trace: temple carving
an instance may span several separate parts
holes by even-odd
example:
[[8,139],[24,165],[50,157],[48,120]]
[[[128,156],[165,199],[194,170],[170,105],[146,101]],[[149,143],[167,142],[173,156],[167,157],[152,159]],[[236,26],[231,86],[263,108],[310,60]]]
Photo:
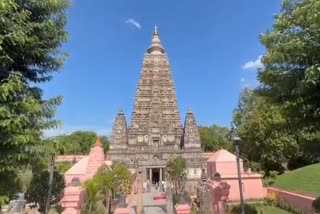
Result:
[[165,180],[165,167],[168,159],[174,154],[183,156],[187,160],[188,172],[188,180],[199,179],[204,161],[202,155],[200,137],[194,114],[190,109],[186,116],[184,126],[181,124],[174,84],[167,54],[160,41],[157,28],[155,26],[151,45],[147,50],[144,59],[136,93],[135,101],[131,117],[131,122],[128,127],[124,113],[121,109],[115,119],[113,127],[109,154],[113,162],[120,162],[132,169],[142,168],[144,173],[144,179],[150,179],[153,183]]

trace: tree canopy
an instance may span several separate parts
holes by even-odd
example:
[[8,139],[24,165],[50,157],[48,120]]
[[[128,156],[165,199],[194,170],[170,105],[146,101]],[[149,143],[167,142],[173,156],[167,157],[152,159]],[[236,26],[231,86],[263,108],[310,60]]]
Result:
[[131,173],[124,165],[120,164],[115,164],[111,170],[104,166],[101,167],[93,178],[92,180],[87,181],[84,185],[86,189],[87,193],[87,198],[85,203],[83,207],[83,213],[109,213],[109,205],[111,197],[111,193],[123,193],[127,195],[130,193],[131,189],[132,182],[132,178],[133,178]]
[[[2,0],[0,6],[0,115],[0,171],[2,174],[1,179],[5,180],[4,176],[8,176],[17,173],[17,170],[24,167],[30,163],[37,149],[37,143],[41,141],[42,134],[43,130],[55,127],[59,124],[54,118],[56,107],[61,103],[62,97],[51,98],[47,100],[43,98],[43,92],[37,84],[46,82],[52,79],[52,73],[57,72],[62,68],[66,54],[60,51],[60,46],[68,40],[68,35],[65,30],[66,22],[66,15],[65,10],[71,3],[67,0]],[[0,198],[4,198],[10,196],[6,188],[0,188]]]
[[[45,207],[48,196],[49,184],[49,174],[48,170],[42,170],[44,171],[39,171],[33,174],[33,177],[30,186],[26,193],[26,199],[30,202],[34,202],[38,204],[40,208],[39,210],[40,212],[44,212],[45,211]],[[53,178],[52,194],[54,201],[58,201],[60,200],[61,192],[64,188],[65,187],[64,178],[61,174],[55,172]]]
[[266,96],[274,105],[281,105],[289,125],[291,129],[298,130],[304,129],[315,131],[320,131],[320,58],[319,54],[320,50],[320,28],[319,15],[320,2],[317,0],[286,0],[282,2],[282,11],[275,16],[273,28],[260,36],[260,40],[267,50],[267,52],[262,59],[265,69],[259,71],[258,78],[260,82],[260,86],[257,90],[260,94]]
[[294,137],[285,131],[286,121],[281,114],[280,109],[276,106],[272,105],[263,97],[259,96],[249,89],[245,89],[241,94],[238,107],[234,111],[233,121],[237,128],[238,134],[242,140],[240,149],[242,157],[249,162],[249,166],[254,167],[251,163],[257,163],[261,164],[261,168],[267,171],[272,170],[276,170],[280,171],[283,170],[282,163],[286,162],[286,160],[292,158],[296,153],[298,149],[297,143]]
[[258,70],[259,86],[253,91],[245,89],[240,96],[239,105],[235,110],[233,120],[243,141],[242,156],[250,162],[258,162],[264,170],[280,170],[286,162],[289,168],[295,168],[320,161],[320,86],[320,59],[319,55],[320,47],[320,12],[320,2],[316,0],[283,0],[281,11],[275,15],[273,27],[265,33],[260,36],[260,40],[266,49],[266,53],[262,58],[263,68]]
[[[69,148],[69,149],[66,150],[66,153],[73,154],[87,154],[91,151],[90,150],[96,141],[97,135],[95,132],[91,131],[77,131],[67,135],[61,135],[54,137],[53,138],[53,139],[58,141]],[[109,147],[109,141],[107,137],[102,135],[101,139],[104,150],[107,152]]]
[[202,146],[205,152],[206,151],[216,151],[222,148],[225,149],[232,149],[232,144],[229,137],[230,131],[228,128],[217,126],[219,125],[213,125],[209,127],[204,126],[200,126],[199,129],[200,137]]
[[171,156],[166,166],[166,172],[169,180],[173,185],[176,192],[177,193],[183,190],[185,184],[183,182],[187,175],[187,165],[186,161],[183,157],[174,155],[172,156]]

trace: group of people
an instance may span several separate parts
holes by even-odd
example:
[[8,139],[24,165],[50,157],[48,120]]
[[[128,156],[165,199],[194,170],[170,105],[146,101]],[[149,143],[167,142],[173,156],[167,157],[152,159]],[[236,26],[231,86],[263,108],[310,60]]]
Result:
[[150,182],[150,180],[148,179],[144,182],[143,187],[144,192],[150,192],[151,190],[151,188],[153,188],[157,191],[161,192],[165,192],[165,182],[161,181],[157,182]]

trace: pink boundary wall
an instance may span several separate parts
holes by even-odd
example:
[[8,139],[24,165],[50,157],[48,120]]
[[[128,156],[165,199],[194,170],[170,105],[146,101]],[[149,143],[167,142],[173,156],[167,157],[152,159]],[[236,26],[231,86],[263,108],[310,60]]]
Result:
[[71,155],[65,154],[67,155],[60,155],[56,157],[55,161],[56,163],[63,162],[71,162],[75,161],[77,162],[81,160],[81,159],[85,157],[85,155],[75,155],[69,154]]
[[314,209],[312,207],[312,203],[316,198],[303,195],[275,188],[268,187],[267,189],[267,193],[274,193],[277,197],[280,200],[284,201],[294,207],[309,214],[314,213],[315,213]]

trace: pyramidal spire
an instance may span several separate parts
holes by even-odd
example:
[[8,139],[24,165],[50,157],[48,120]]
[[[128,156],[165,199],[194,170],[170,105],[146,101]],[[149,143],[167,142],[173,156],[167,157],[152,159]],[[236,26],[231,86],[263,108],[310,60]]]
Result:
[[124,112],[122,106],[119,110],[118,115],[124,115]]
[[148,48],[147,52],[150,54],[163,54],[165,51],[161,44],[159,37],[158,29],[156,25],[154,28],[154,29],[152,41],[151,46]]
[[158,35],[158,30],[156,25],[155,24],[154,31],[153,35]]

